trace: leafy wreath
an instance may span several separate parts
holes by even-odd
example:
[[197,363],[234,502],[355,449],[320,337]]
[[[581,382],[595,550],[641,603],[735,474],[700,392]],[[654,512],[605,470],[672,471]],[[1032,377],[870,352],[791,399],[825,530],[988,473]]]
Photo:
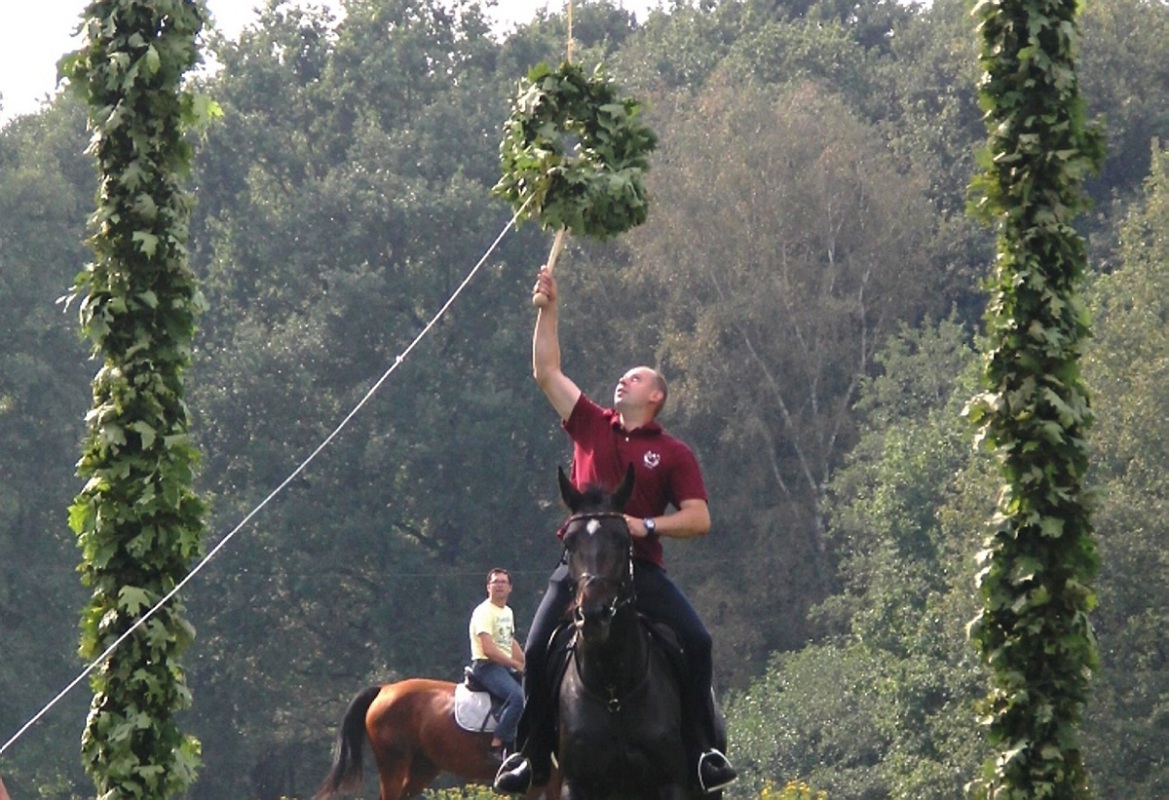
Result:
[[[619,98],[616,87],[600,66],[588,77],[581,67],[565,61],[555,71],[546,63],[537,64],[520,83],[500,147],[502,177],[491,192],[507,200],[517,210],[523,209],[519,221],[538,218],[545,229],[567,229],[570,233],[602,239],[613,237],[645,221],[649,205],[643,177],[648,168],[648,155],[657,145],[657,136],[638,120],[642,105],[632,98]],[[566,152],[565,138],[575,141],[571,152]]]

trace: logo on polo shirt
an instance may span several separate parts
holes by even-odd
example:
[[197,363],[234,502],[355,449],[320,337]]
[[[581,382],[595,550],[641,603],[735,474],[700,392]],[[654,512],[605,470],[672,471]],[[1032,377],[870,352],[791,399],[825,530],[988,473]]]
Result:
[[660,464],[661,458],[660,454],[652,451],[647,451],[643,457],[643,462],[647,468],[652,469],[656,468]]

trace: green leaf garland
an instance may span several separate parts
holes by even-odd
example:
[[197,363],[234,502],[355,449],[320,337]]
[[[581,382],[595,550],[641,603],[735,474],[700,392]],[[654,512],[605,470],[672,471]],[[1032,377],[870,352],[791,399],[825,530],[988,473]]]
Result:
[[617,89],[599,65],[590,77],[579,66],[565,61],[555,71],[546,63],[537,64],[518,88],[500,147],[502,177],[491,193],[507,200],[517,210],[523,209],[520,220],[538,219],[545,229],[567,229],[570,233],[600,239],[608,239],[646,221],[649,200],[644,184],[649,154],[657,145],[656,135],[638,119],[643,106],[632,98],[620,98]]
[[980,709],[993,753],[970,788],[974,798],[1045,798],[1077,800],[1091,796],[1077,729],[1088,697],[1090,674],[1097,666],[1096,644],[1089,617],[1097,599],[1090,585],[1099,568],[1084,480],[1088,466],[1087,432],[1092,420],[1088,393],[1080,372],[1080,359],[1090,326],[1079,291],[1087,263],[1084,243],[1070,222],[1086,204],[1081,181],[1100,164],[1104,149],[1099,131],[1087,122],[1075,71],[1076,0],[983,0],[974,9],[982,42],[979,94],[989,138],[974,185],[981,195],[976,210],[997,226],[998,244],[986,316],[988,346],[984,366],[985,391],[969,403],[968,416],[979,428],[979,439],[996,453],[1003,482],[993,532],[979,558],[978,584],[984,605],[968,631],[990,673],[991,688]]
[[[62,60],[62,71],[89,107],[90,153],[96,160],[100,182],[89,242],[95,258],[76,278],[74,289],[83,328],[101,365],[92,383],[93,401],[78,471],[87,482],[70,508],[69,519],[82,551],[81,577],[92,593],[82,617],[80,656],[95,659],[188,575],[189,563],[201,554],[206,505],[191,486],[199,455],[191,441],[183,378],[191,360],[191,343],[203,300],[187,259],[188,222],[192,199],[183,182],[191,167],[191,151],[184,132],[199,117],[189,112],[195,101],[183,88],[184,75],[199,62],[198,39],[207,16],[202,0],[93,0],[86,9],[83,48]],[[90,678],[93,698],[81,744],[83,761],[101,798],[163,798],[185,796],[199,765],[200,742],[180,729],[178,716],[191,702],[181,658],[194,635],[180,598],[174,597],[114,650]],[[200,107],[205,118],[214,114],[214,104],[205,100]]]

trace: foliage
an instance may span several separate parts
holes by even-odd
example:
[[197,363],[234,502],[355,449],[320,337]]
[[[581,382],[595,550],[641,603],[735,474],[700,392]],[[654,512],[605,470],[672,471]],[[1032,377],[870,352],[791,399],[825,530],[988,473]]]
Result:
[[[234,68],[218,86],[226,120],[211,131],[199,162],[198,183],[227,189],[213,209],[200,204],[192,224],[202,250],[210,312],[204,317],[191,403],[199,408],[218,528],[241,520],[355,405],[451,293],[509,217],[502,203],[487,200],[497,173],[496,139],[507,83],[482,71],[487,38],[462,29],[454,16],[409,13],[408,24],[384,28],[398,3],[367,3],[336,32],[314,14],[271,14],[229,57]],[[195,788],[204,797],[297,791],[317,783],[327,766],[330,732],[356,687],[413,674],[452,679],[466,660],[466,617],[479,598],[482,572],[499,562],[513,569],[517,618],[525,625],[557,551],[554,467],[560,442],[527,376],[528,306],[517,302],[527,278],[505,264],[529,253],[534,239],[525,232],[506,241],[473,285],[332,446],[233,545],[233,560],[250,568],[210,572],[189,595],[207,642],[194,655],[193,688],[218,702],[195,707],[192,724],[205,735],[205,760],[225,766]],[[301,82],[293,53],[301,53],[319,77]],[[403,119],[395,103],[398,96],[411,96],[414,113]],[[437,77],[426,67],[437,60],[448,73]],[[411,70],[386,72],[395,62],[412,64]],[[250,709],[238,721],[232,707]]]
[[962,325],[948,321],[911,330],[907,325],[876,354],[880,372],[863,384],[857,407],[864,420],[864,434],[832,481],[829,504],[833,550],[841,554],[840,579],[843,589],[814,611],[835,635],[828,640],[773,659],[763,677],[728,702],[728,720],[736,758],[747,768],[746,786],[785,775],[805,775],[837,797],[908,797],[944,800],[960,795],[963,778],[977,763],[981,752],[969,719],[982,682],[961,622],[973,612],[972,570],[967,542],[990,493],[984,463],[972,457],[957,412],[974,383],[976,360]]
[[1169,584],[1164,543],[1169,495],[1169,434],[1164,425],[1169,387],[1169,341],[1165,324],[1169,311],[1169,155],[1155,144],[1152,150],[1152,171],[1143,201],[1131,209],[1121,225],[1121,261],[1117,271],[1097,277],[1088,296],[1094,316],[1094,343],[1085,356],[1085,376],[1095,395],[1097,420],[1092,433],[1093,460],[1092,477],[1101,501],[1094,517],[1101,549],[1100,605],[1095,617],[1102,667],[1085,720],[1085,741],[1094,787],[1100,797],[1159,797],[1169,792],[1169,772],[1161,755],[1165,752],[1164,698],[1169,695],[1169,665],[1160,636],[1169,622]]
[[[84,259],[84,217],[92,197],[92,166],[77,146],[84,133],[84,113],[75,105],[61,104],[50,112],[22,117],[0,132],[0,293],[5,309],[0,320],[0,456],[0,636],[5,656],[0,661],[0,743],[4,742],[75,676],[76,616],[87,595],[76,579],[76,541],[69,531],[65,509],[80,486],[75,478],[77,443],[84,430],[80,411],[88,403],[86,351],[71,323],[54,305]],[[86,780],[79,760],[60,753],[60,742],[75,744],[85,713],[85,699],[77,695],[62,702],[58,712],[44,719],[21,745],[19,761],[0,761],[0,770],[13,796],[32,796],[33,787]]]
[[499,796],[491,791],[489,787],[477,785],[468,785],[457,788],[441,789],[427,789],[422,795],[429,800],[498,800]]
[[759,795],[760,800],[828,800],[828,793],[821,791],[817,791],[803,781],[791,780],[784,784],[782,788],[778,790],[772,785],[766,785]]
[[870,79],[874,74],[864,49],[851,38],[845,26],[839,23],[799,19],[794,21],[770,22],[756,30],[745,32],[730,49],[720,69],[729,69],[735,73],[751,75],[762,85],[799,87],[812,82],[823,90],[840,92],[855,107],[861,107],[861,101],[874,91]]
[[1150,174],[1149,143],[1155,137],[1164,137],[1169,127],[1169,97],[1160,89],[1169,84],[1169,65],[1161,55],[1169,30],[1169,9],[1162,3],[1145,0],[1111,0],[1107,2],[1084,3],[1081,7],[1082,49],[1078,66],[1085,99],[1092,113],[1099,113],[1106,118],[1108,147],[1097,178],[1089,178],[1088,185],[1097,197],[1107,197],[1105,186],[1126,194],[1139,194],[1140,183]]
[[1089,672],[1097,666],[1097,649],[1088,615],[1097,601],[1091,585],[1099,563],[1082,486],[1088,462],[1084,436],[1092,418],[1079,367],[1089,321],[1078,291],[1086,262],[1082,240],[1071,227],[1072,216],[1083,207],[1082,180],[1102,159],[1102,137],[1087,125],[1075,69],[1076,4],[1012,0],[978,5],[984,74],[979,91],[989,138],[976,186],[983,194],[980,210],[997,224],[998,250],[986,320],[990,344],[985,367],[986,391],[971,402],[970,417],[980,428],[980,438],[997,454],[1004,483],[992,535],[980,557],[979,585],[985,606],[971,624],[971,636],[992,673],[992,690],[984,705],[990,741],[997,755],[987,761],[976,791],[981,797],[1086,797],[1087,781],[1076,729],[1087,697]]
[[[611,238],[645,221],[649,208],[643,177],[648,168],[648,155],[658,143],[653,131],[638,121],[642,105],[632,98],[620,98],[617,89],[599,66],[589,77],[580,66],[564,61],[556,71],[543,62],[532,68],[518,88],[500,147],[502,176],[491,192],[511,203],[523,220],[537,218],[546,229],[566,229],[571,233],[601,239]],[[574,155],[566,154],[565,134],[572,136]]]
[[[200,554],[204,506],[191,489],[197,453],[191,440],[182,376],[190,362],[194,320],[202,302],[186,259],[190,197],[179,183],[189,170],[191,151],[181,132],[196,119],[198,100],[180,89],[181,77],[199,61],[195,41],[206,13],[200,3],[170,1],[93,3],[87,11],[85,46],[63,68],[90,107],[91,147],[101,178],[98,207],[90,222],[95,260],[75,279],[82,327],[103,362],[93,384],[93,402],[79,472],[88,481],[70,509],[70,522],[83,552],[82,577],[94,594],[83,616],[80,655],[97,659],[185,576],[190,561]],[[82,745],[85,762],[101,796],[160,798],[183,793],[192,782],[198,759],[198,742],[180,732],[174,715],[191,703],[179,657],[194,635],[177,600],[153,615],[92,673],[93,703]]]

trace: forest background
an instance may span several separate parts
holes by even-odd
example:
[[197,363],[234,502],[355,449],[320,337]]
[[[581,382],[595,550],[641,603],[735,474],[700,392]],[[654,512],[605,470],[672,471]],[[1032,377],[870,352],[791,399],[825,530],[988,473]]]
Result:
[[[994,235],[965,216],[966,190],[985,131],[975,101],[977,62],[973,23],[964,0],[938,0],[927,8],[890,2],[728,0],[675,5],[641,20],[605,1],[575,4],[575,60],[606,65],[625,90],[642,100],[661,143],[652,160],[650,221],[608,244],[572,240],[558,267],[565,303],[561,329],[566,369],[591,396],[608,400],[615,377],[632,363],[658,364],[672,380],[666,426],[698,451],[710,487],[714,525],[707,539],[667,544],[667,564],[710,626],[734,759],[745,775],[733,797],[799,777],[834,798],[957,798],[985,754],[973,704],[987,687],[964,631],[977,606],[974,577],[996,487],[994,470],[975,449],[960,410],[977,389],[978,335]],[[343,22],[271,0],[238,39],[207,38],[221,70],[199,80],[225,113],[197,143],[191,253],[206,298],[190,385],[214,544],[291,472],[362,397],[466,275],[511,216],[488,192],[498,177],[497,145],[515,83],[534,62],[563,58],[568,20],[545,14],[501,37],[492,34],[478,4],[412,0],[350,0]],[[195,700],[185,725],[202,740],[204,765],[192,799],[307,797],[326,771],[334,729],[350,697],[366,685],[416,674],[457,679],[467,658],[466,622],[492,565],[513,570],[517,621],[526,627],[559,552],[552,533],[562,516],[553,475],[571,451],[530,376],[531,283],[551,238],[532,224],[507,237],[460,301],[328,450],[236,538],[184,593],[198,639],[186,658]],[[1096,413],[1091,480],[1103,563],[1095,621],[1102,659],[1084,729],[1088,765],[1099,797],[1153,798],[1169,796],[1169,547],[1164,536],[1169,485],[1169,153],[1169,6],[1158,0],[1098,0],[1083,7],[1082,93],[1105,126],[1109,158],[1088,185],[1096,208],[1080,222],[1089,245],[1094,338],[1084,363]],[[79,556],[66,522],[93,371],[74,316],[56,304],[90,255],[82,242],[96,184],[80,105],[64,96],[0,129],[0,738],[8,738],[78,673]],[[88,797],[77,751],[89,696],[79,688],[2,757],[0,769],[14,797]]]

